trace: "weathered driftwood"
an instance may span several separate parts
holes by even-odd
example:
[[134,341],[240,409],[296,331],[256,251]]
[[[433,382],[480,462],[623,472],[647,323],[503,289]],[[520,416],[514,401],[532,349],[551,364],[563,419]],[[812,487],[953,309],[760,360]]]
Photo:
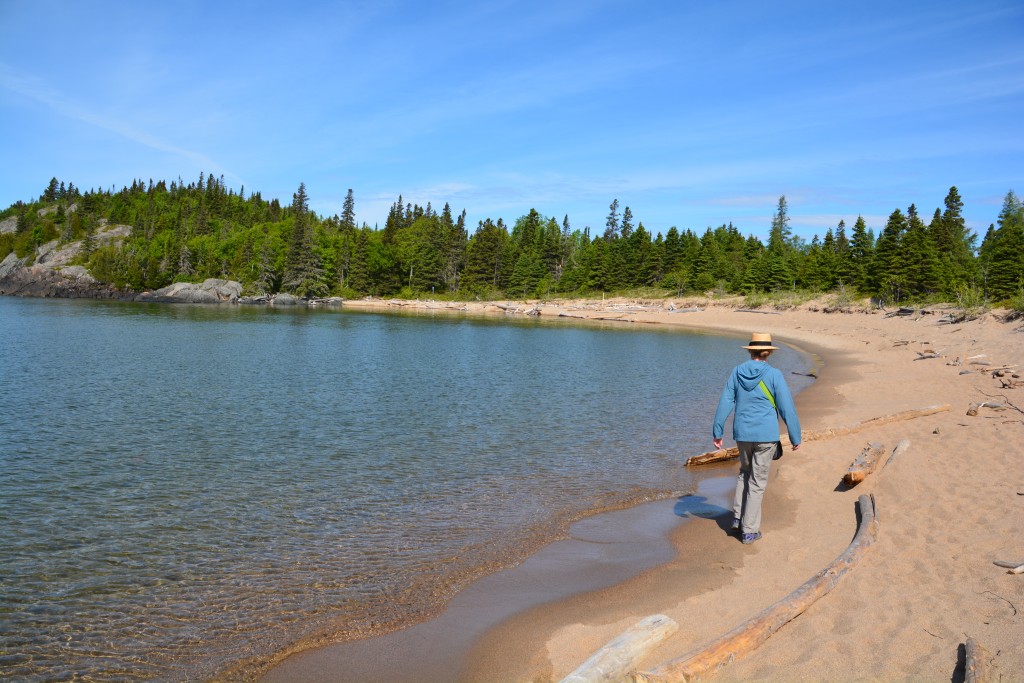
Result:
[[1024,562],[1008,561],[996,560],[994,564],[1000,567],[1007,568],[1009,574],[1020,574],[1024,573]]
[[676,632],[679,627],[675,621],[664,615],[654,615],[645,618],[606,644],[574,671],[564,678],[561,683],[583,683],[620,682],[634,669],[642,656]]
[[[803,436],[803,441],[814,441],[851,434],[866,428],[873,427],[894,422],[917,418],[951,410],[951,406],[947,404],[926,407],[873,418],[862,422],[840,427],[804,431]],[[688,458],[685,464],[689,466],[702,465],[726,461],[738,457],[738,448],[732,448],[707,452]],[[784,435],[781,440],[784,446],[789,444],[788,438]]]
[[985,649],[979,645],[975,639],[970,637],[966,640],[965,647],[965,683],[985,683],[992,680],[992,672],[990,664],[991,655]]
[[766,311],[751,309],[736,309],[736,312],[766,314],[781,315],[781,312],[775,311]]
[[843,482],[848,486],[855,486],[864,480],[876,469],[884,450],[883,444],[875,442],[868,444],[850,466],[848,471],[843,478]]
[[858,562],[877,537],[879,521],[875,502],[873,496],[861,495],[858,501],[861,517],[856,535],[846,550],[829,565],[786,597],[738,627],[701,649],[677,659],[668,662],[650,671],[634,672],[632,676],[633,683],[670,683],[700,680],[712,675],[725,666],[758,647],[787,623],[798,616],[817,600],[832,590],[838,583]]
[[739,454],[737,446],[730,448],[707,452],[687,458],[686,466],[703,465],[717,462],[721,462],[737,458]]
[[966,414],[969,416],[977,416],[979,408],[1006,409],[1003,404],[994,402],[984,402],[976,404],[974,403],[970,404]]
[[900,440],[883,467],[886,467],[894,461],[898,457],[904,453],[910,447],[910,441],[907,439]]
[[929,405],[929,407],[882,416],[844,427],[839,427],[835,429],[820,429],[816,431],[807,433],[804,437],[805,442],[833,436],[844,436],[868,427],[876,427],[894,422],[900,422],[917,418],[922,418],[939,413],[944,413],[952,408],[947,402],[941,405]]

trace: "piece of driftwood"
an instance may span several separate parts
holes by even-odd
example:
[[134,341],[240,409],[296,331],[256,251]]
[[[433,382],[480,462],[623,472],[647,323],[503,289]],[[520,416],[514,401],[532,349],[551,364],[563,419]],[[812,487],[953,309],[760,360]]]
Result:
[[751,313],[762,314],[766,314],[781,315],[781,312],[775,311],[766,311],[751,309],[736,309],[736,312]]
[[609,642],[588,659],[579,667],[563,679],[560,683],[583,683],[618,682],[623,680],[635,667],[642,656],[676,632],[679,627],[675,621],[664,615],[654,615],[645,618]]
[[804,436],[804,440],[812,441],[833,436],[843,436],[870,427],[876,427],[894,422],[900,422],[917,418],[922,418],[939,413],[944,413],[952,409],[948,402],[941,405],[929,405],[929,407],[885,415],[845,427],[840,427],[833,429],[819,429]]
[[1007,561],[997,560],[993,563],[1000,567],[1007,568],[1009,574],[1020,574],[1024,573],[1024,562]]
[[868,477],[876,468],[881,458],[884,448],[883,444],[873,442],[863,449],[861,453],[851,464],[848,471],[843,478],[843,482],[848,486],[855,486]]
[[907,439],[900,440],[883,467],[883,469],[893,462],[898,457],[904,453],[910,447],[910,441]]
[[986,683],[992,679],[992,672],[990,663],[991,655],[982,647],[977,642],[974,638],[969,637],[966,641],[965,646],[965,683]]
[[692,456],[686,460],[686,466],[702,465],[725,461],[737,458],[739,455],[738,447],[731,447],[729,448],[706,452],[699,455]]
[[[814,441],[851,434],[863,429],[890,423],[927,416],[951,410],[951,405],[943,404],[876,417],[862,422],[844,426],[819,430],[808,430],[803,433],[803,441]],[[703,465],[726,461],[738,457],[738,449],[734,447],[728,449],[705,452],[688,458],[685,464],[688,466]],[[789,444],[788,438],[784,435],[781,440],[784,446]]]
[[632,676],[633,683],[673,683],[700,680],[709,676],[758,647],[787,623],[803,613],[809,606],[832,590],[845,575],[854,567],[877,538],[879,520],[874,496],[862,495],[858,500],[860,519],[858,529],[849,547],[829,565],[786,597],[766,609],[748,621],[701,649],[666,663],[650,671],[634,672]]
[[994,402],[984,402],[977,404],[973,403],[969,405],[969,407],[966,413],[969,416],[977,416],[979,408],[1006,409],[1003,404]]

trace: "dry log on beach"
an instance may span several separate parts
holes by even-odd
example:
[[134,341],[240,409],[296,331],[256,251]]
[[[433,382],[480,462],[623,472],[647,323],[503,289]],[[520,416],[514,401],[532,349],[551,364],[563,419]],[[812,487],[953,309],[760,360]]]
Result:
[[951,410],[951,406],[947,404],[935,405],[919,409],[910,410],[873,418],[850,426],[832,429],[818,430],[814,432],[809,432],[803,439],[808,440],[815,440],[849,434],[865,428],[932,415],[937,413]]
[[1007,568],[1009,574],[1024,574],[1024,562],[1006,561],[998,560],[993,563],[1000,567]]
[[875,501],[872,496],[863,495],[859,497],[860,523],[854,538],[846,550],[829,565],[786,597],[702,649],[666,663],[653,670],[632,673],[633,683],[664,683],[687,682],[707,678],[738,658],[757,648],[787,623],[798,616],[817,600],[832,590],[846,573],[854,567],[877,537],[879,523]]
[[992,680],[992,673],[990,663],[991,656],[985,649],[980,646],[974,638],[967,638],[965,645],[965,683],[985,683]]
[[751,313],[764,314],[781,315],[781,312],[775,311],[765,311],[750,309],[736,309],[736,312]]
[[578,668],[563,679],[561,683],[593,683],[622,681],[635,666],[642,656],[676,632],[679,627],[675,621],[664,615],[654,615],[645,618],[615,638],[599,650]]
[[1005,409],[1005,405],[994,402],[983,402],[978,404],[973,403],[969,405],[969,407],[966,413],[969,416],[976,416],[978,413],[978,409],[981,408]]
[[910,447],[910,441],[907,439],[900,440],[883,467],[883,469],[893,462],[896,458],[904,453]]
[[843,478],[843,482],[848,486],[855,486],[868,477],[876,468],[880,461],[884,446],[880,443],[869,443],[869,445],[863,449],[861,453],[851,464],[848,471]]
[[[951,410],[951,405],[943,404],[876,417],[862,422],[840,427],[804,431],[803,436],[804,441],[813,441],[850,434],[867,428],[904,420],[927,416]],[[707,452],[687,458],[686,466],[701,465],[725,461],[738,457],[738,449],[734,448]],[[784,446],[789,444],[788,440],[784,435],[781,440]]]

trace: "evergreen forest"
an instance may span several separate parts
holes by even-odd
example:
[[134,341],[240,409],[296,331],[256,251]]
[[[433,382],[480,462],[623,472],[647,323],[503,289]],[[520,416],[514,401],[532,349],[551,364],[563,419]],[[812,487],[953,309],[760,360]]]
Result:
[[[289,203],[227,188],[223,179],[201,174],[197,182],[137,180],[119,190],[82,190],[53,178],[36,201],[15,203],[0,214],[14,230],[0,234],[0,260],[12,252],[33,258],[40,245],[82,241],[78,261],[97,279],[131,291],[153,290],[175,282],[219,278],[240,281],[248,294],[292,293],[301,297],[364,295],[443,298],[522,299],[652,290],[681,295],[693,293],[748,294],[796,290],[815,292],[840,291],[879,298],[891,305],[907,302],[954,301],[968,297],[995,304],[1024,298],[1024,204],[1010,190],[997,217],[981,237],[966,227],[960,195],[954,186],[929,218],[921,215],[915,205],[894,209],[877,236],[859,216],[851,227],[841,221],[808,241],[792,234],[786,197],[779,198],[766,243],[727,224],[697,232],[687,228],[650,231],[616,200],[611,203],[603,231],[572,227],[568,215],[560,221],[531,209],[512,224],[486,219],[471,228],[445,204],[441,211],[395,200],[383,228],[356,224],[353,190],[348,190],[341,215],[320,216],[310,210],[305,185],[301,183]],[[118,244],[102,244],[95,236],[103,225],[130,225],[131,234]]]

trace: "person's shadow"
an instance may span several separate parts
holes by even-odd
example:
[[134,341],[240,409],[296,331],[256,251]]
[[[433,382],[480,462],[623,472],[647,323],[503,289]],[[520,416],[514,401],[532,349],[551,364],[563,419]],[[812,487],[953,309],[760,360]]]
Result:
[[731,509],[727,509],[710,502],[707,497],[695,495],[688,495],[679,497],[674,507],[674,513],[678,516],[685,518],[692,518],[709,519],[715,521],[724,532],[729,533],[731,529],[732,518],[733,514]]

